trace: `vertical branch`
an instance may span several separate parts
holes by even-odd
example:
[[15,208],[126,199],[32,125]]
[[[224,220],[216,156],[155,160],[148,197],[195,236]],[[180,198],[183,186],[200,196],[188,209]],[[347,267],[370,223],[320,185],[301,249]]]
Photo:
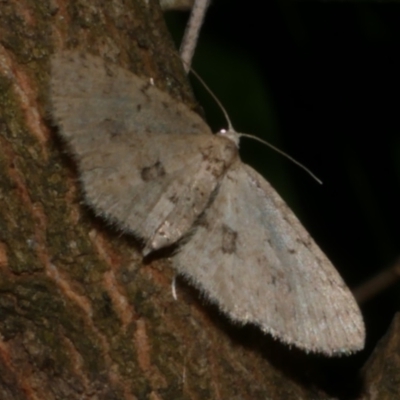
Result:
[[195,0],[191,13],[190,18],[185,31],[180,50],[181,57],[184,65],[185,70],[187,73],[190,69],[191,63],[193,56],[197,43],[200,30],[203,23],[206,12],[210,2],[210,0]]

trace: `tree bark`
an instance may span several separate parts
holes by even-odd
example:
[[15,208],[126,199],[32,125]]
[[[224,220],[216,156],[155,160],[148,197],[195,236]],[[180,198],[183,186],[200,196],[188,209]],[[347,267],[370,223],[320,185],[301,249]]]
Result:
[[83,203],[75,165],[58,136],[50,118],[48,88],[50,55],[59,48],[77,48],[107,58],[141,75],[154,78],[156,85],[193,108],[195,104],[157,2],[150,0],[134,0],[127,2],[116,0],[43,0],[34,2],[2,1],[0,10],[0,399],[201,399],[330,398],[320,390],[310,387],[309,374],[315,375],[315,365],[319,358],[289,349],[252,327],[235,327],[213,306],[205,303],[197,291],[184,281],[177,280],[178,300],[174,300],[170,288],[174,273],[167,258],[159,258],[144,264],[135,239],[121,234],[97,217]]

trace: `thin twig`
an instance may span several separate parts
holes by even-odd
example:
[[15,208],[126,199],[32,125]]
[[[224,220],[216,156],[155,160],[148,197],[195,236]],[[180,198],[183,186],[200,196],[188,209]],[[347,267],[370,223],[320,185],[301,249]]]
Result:
[[190,70],[192,58],[197,44],[199,34],[210,0],[195,0],[191,13],[189,21],[187,25],[183,39],[181,45],[180,52],[184,67],[187,73]]
[[160,0],[160,5],[163,11],[171,11],[169,10],[178,11],[184,11],[189,10],[192,8],[194,0]]
[[369,280],[365,282],[352,291],[359,304],[364,303],[397,282],[400,278],[400,259],[398,259],[393,266],[390,267],[379,273]]

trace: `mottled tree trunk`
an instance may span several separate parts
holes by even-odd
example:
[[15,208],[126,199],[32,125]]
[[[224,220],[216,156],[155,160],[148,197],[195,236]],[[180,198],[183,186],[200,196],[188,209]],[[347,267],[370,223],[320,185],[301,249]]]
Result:
[[185,282],[177,280],[178,301],[173,299],[170,287],[174,274],[167,259],[161,257],[144,264],[136,240],[111,228],[83,204],[75,164],[57,135],[49,114],[49,57],[59,48],[77,48],[107,58],[141,75],[154,78],[155,84],[178,100],[194,105],[183,71],[166,28],[158,4],[151,0],[134,0],[127,2],[116,0],[40,0],[0,2],[0,399],[235,399],[328,398],[314,389],[312,393],[304,382],[316,358],[285,347],[253,328],[234,326],[212,306],[203,303],[201,295]]

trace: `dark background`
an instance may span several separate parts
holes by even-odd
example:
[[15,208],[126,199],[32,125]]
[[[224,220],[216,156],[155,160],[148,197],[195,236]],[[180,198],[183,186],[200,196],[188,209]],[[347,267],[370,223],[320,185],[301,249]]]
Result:
[[[242,138],[241,147],[242,158],[265,176],[284,198],[337,268],[350,287],[354,288],[395,263],[399,255],[400,153],[399,85],[400,63],[400,5],[388,3],[314,2],[214,0],[209,9],[194,60],[194,67],[224,105],[237,131],[251,133],[269,141],[307,166],[325,183],[321,186],[289,161],[257,142]],[[400,284],[397,283],[361,305],[367,328],[367,345],[364,351],[347,359],[325,360],[325,367],[335,371],[333,382],[348,374],[353,375],[367,359],[379,339],[383,336],[400,304]],[[205,90],[194,81],[195,93],[214,132],[226,126],[222,114]],[[175,40],[179,44],[189,14],[169,11],[166,17]]]

